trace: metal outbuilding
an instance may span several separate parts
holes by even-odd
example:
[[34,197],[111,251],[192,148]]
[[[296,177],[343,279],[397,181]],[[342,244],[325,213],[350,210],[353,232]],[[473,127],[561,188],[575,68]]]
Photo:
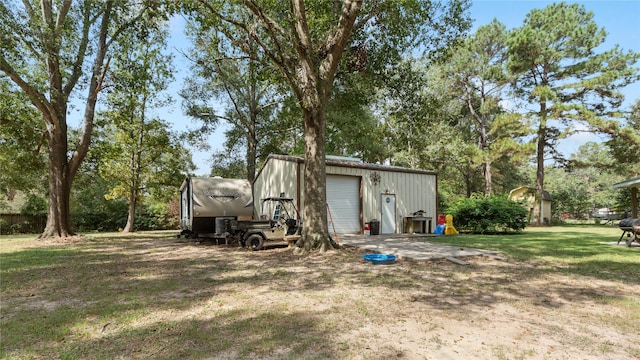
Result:
[[[327,156],[326,164],[327,204],[333,222],[330,229],[342,234],[362,234],[367,223],[378,225],[380,234],[406,233],[430,233],[434,230],[437,213],[437,173],[433,171],[365,163],[357,159]],[[256,176],[253,188],[253,197],[258,204],[260,199],[273,196],[285,196],[293,198],[300,210],[304,208],[304,159],[300,157],[273,154],[268,157]]]

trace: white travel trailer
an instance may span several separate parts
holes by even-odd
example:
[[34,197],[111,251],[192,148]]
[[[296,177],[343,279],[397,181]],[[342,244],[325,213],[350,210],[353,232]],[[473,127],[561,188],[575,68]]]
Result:
[[208,178],[200,178],[194,177],[185,179],[180,188],[181,195],[180,212],[180,223],[181,233],[177,236],[188,238],[207,238],[219,240],[223,239],[225,243],[236,242],[250,247],[254,250],[261,249],[266,241],[286,240],[291,241],[296,238],[300,228],[300,216],[291,199],[283,197],[271,197],[262,199],[262,214],[268,214],[258,220],[254,220],[254,209],[251,185],[247,180],[239,179],[226,179],[218,177]]

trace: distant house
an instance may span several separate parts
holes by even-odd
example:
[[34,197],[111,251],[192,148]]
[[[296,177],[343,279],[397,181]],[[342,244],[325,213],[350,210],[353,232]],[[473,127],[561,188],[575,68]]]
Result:
[[[533,219],[533,213],[535,202],[536,192],[535,188],[525,186],[521,186],[510,191],[508,197],[509,200],[520,202],[528,208],[529,214],[529,219]],[[551,209],[552,197],[547,191],[543,191],[540,207],[540,218],[545,225],[550,225],[551,221]]]
[[[379,225],[379,234],[385,234],[413,232],[422,233],[433,232],[437,213],[437,173],[433,171],[365,163],[357,159],[328,156],[326,162],[326,181],[327,201],[333,224],[328,225],[331,231],[335,225],[336,232],[346,234],[362,234],[367,223],[376,220]],[[285,196],[293,198],[300,210],[304,207],[304,159],[300,157],[280,155],[269,155],[256,177],[253,189],[254,206],[258,206],[263,198],[275,196]]]

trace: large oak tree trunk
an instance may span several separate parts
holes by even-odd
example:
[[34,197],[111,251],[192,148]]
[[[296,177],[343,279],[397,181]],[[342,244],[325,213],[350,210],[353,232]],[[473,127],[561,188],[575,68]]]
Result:
[[[328,229],[327,217],[325,143],[326,137],[326,113],[336,72],[349,38],[353,30],[353,26],[363,2],[359,0],[346,0],[342,3],[339,21],[334,33],[327,38],[327,42],[320,48],[313,44],[306,21],[304,2],[292,0],[290,4],[296,19],[294,26],[296,39],[295,45],[299,63],[291,74],[297,74],[295,82],[291,84],[299,99],[304,119],[305,156],[303,225],[302,235],[297,244],[297,250],[302,252],[317,249],[322,252],[333,248]],[[326,50],[324,57],[318,55]]]
[[327,225],[326,192],[326,166],[325,159],[326,115],[320,108],[314,109],[305,109],[304,114],[305,163],[304,172],[304,206],[302,210],[303,225],[302,236],[299,246],[303,251],[309,251],[313,249],[318,249],[322,252],[333,248],[330,239]]
[[60,159],[56,154],[50,152],[49,163],[49,209],[47,217],[47,224],[39,238],[56,237],[66,237],[75,235],[71,227],[69,204],[69,196],[71,188],[71,181],[66,163],[66,159]]
[[[71,227],[70,218],[70,208],[69,199],[72,180],[67,159],[67,146],[66,131],[61,131],[57,129],[52,129],[49,134],[49,203],[47,220],[45,228],[39,238],[54,237],[66,237],[74,235]],[[66,122],[62,121],[58,124],[66,124]]]

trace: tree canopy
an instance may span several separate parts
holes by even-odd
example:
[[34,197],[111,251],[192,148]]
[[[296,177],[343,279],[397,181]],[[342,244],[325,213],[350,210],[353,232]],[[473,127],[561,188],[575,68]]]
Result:
[[[157,2],[130,3],[125,1],[46,1],[38,2],[24,1],[20,4],[13,1],[3,1],[0,5],[0,24],[2,40],[0,44],[0,69],[27,97],[40,114],[43,122],[48,149],[49,205],[47,224],[41,237],[66,237],[72,235],[69,207],[72,183],[87,153],[91,141],[96,105],[108,69],[109,51],[111,46],[123,32],[137,30],[146,31],[146,27],[134,28],[142,18],[156,15]],[[77,144],[70,143],[67,118],[71,100],[77,96],[85,108]],[[22,126],[21,118],[13,118],[11,126]]]
[[[459,198],[505,193],[517,186],[535,184],[538,193],[546,189],[559,198],[558,211],[583,215],[585,207],[611,204],[621,192],[604,189],[609,182],[638,175],[637,162],[640,157],[640,98],[628,109],[621,89],[640,80],[639,55],[616,46],[603,50],[606,33],[582,4],[557,3],[530,12],[520,26],[509,31],[497,19],[469,34],[468,1],[390,0],[293,0],[286,2],[251,0],[166,2],[162,1],[4,1],[0,2],[0,162],[0,192],[22,190],[35,196],[49,196],[47,226],[42,236],[72,236],[74,223],[89,226],[89,222],[70,220],[71,211],[86,211],[98,218],[103,211],[120,211],[127,197],[131,219],[140,200],[147,196],[158,202],[171,202],[168,190],[192,171],[189,152],[165,119],[151,110],[169,106],[163,94],[175,73],[163,31],[168,16],[185,16],[192,47],[187,55],[192,67],[181,92],[185,114],[200,121],[202,134],[228,122],[223,151],[212,155],[212,175],[253,178],[258,165],[270,153],[297,154],[305,157],[303,231],[297,252],[332,248],[327,227],[325,154],[358,157],[367,162],[437,170],[440,207],[445,208]],[[578,132],[598,133],[603,143],[585,146],[572,156],[560,153],[559,143]],[[95,202],[100,211],[93,212],[80,202],[98,195],[115,200],[109,205]],[[72,113],[81,115],[79,126],[69,121]],[[77,176],[83,189],[72,189]]]
[[[597,49],[605,40],[606,32],[595,23],[592,12],[587,11],[583,5],[562,2],[531,11],[527,16],[522,27],[512,30],[507,41],[509,58],[508,67],[517,77],[516,92],[536,108],[530,108],[527,115],[535,125],[536,159],[537,165],[536,188],[540,197],[545,186],[544,175],[544,165],[547,155],[561,159],[556,147],[559,140],[580,129],[579,123],[596,132],[604,121],[620,118],[619,108],[624,98],[618,89],[640,79],[640,73],[634,65],[640,56],[630,51],[625,53],[618,46],[597,54]],[[534,212],[535,224],[540,222],[538,208]]]
[[[370,1],[347,0],[340,2],[294,0],[288,3],[278,2],[270,3],[255,1],[233,1],[221,3],[202,0],[192,2],[190,8],[196,21],[215,26],[219,22],[235,29],[225,35],[231,43],[246,54],[252,55],[246,40],[247,36],[258,45],[260,56],[288,84],[298,103],[304,123],[304,156],[305,160],[303,225],[302,238],[297,244],[299,250],[306,251],[317,248],[322,251],[332,247],[327,228],[326,199],[326,172],[325,165],[327,112],[337,74],[342,70],[381,70],[399,60],[418,45],[430,50],[453,40],[470,23],[463,15],[469,4],[465,1],[438,2],[426,1]],[[366,58],[366,62],[357,61]]]

